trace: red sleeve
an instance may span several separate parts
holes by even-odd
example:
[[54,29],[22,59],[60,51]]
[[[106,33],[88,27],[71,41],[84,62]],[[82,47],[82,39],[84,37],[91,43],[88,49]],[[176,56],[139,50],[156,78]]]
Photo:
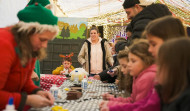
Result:
[[10,41],[8,40],[3,40],[6,38],[2,36],[12,36],[9,34],[1,34],[0,37],[0,52],[1,50],[0,59],[0,83],[1,81],[0,86],[0,110],[4,109],[5,106],[8,102],[9,97],[13,97],[14,99],[14,103],[16,107],[18,107],[20,103],[21,99],[21,94],[19,93],[13,93],[3,90],[4,87],[7,82],[10,72],[12,64],[13,64],[15,55],[14,51],[14,47],[12,46]]
[[32,64],[30,68],[28,69],[29,73],[28,71],[29,76],[27,76],[27,80],[22,90],[28,93],[28,94],[35,93],[35,92],[39,87],[35,85],[31,78],[32,73],[34,70],[35,63],[36,59],[32,59],[31,64]]

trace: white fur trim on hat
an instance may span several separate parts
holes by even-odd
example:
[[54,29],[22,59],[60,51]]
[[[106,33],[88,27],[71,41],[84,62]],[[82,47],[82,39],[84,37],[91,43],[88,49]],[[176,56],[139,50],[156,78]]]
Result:
[[18,31],[20,32],[21,31],[25,31],[29,32],[34,28],[36,28],[37,29],[35,33],[41,33],[45,31],[55,32],[55,36],[58,35],[59,31],[59,27],[56,25],[52,25],[40,24],[37,22],[32,22],[28,23],[20,21],[20,22],[17,24],[21,26]]

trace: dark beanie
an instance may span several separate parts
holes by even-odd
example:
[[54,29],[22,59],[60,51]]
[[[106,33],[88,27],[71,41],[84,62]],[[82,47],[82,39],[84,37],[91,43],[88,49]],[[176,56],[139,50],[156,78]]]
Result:
[[122,50],[125,49],[125,46],[128,46],[126,41],[120,41],[116,43],[115,48],[116,53],[120,53],[118,52]]
[[136,5],[134,4],[139,4],[141,2],[138,0],[125,0],[123,4],[124,9],[130,8],[134,6]]

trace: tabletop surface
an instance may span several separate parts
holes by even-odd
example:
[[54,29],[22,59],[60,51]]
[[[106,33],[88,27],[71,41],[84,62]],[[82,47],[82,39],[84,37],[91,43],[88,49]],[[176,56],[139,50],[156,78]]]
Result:
[[112,83],[102,83],[101,81],[97,80],[88,80],[88,84],[87,89],[82,91],[83,94],[82,97],[76,100],[66,100],[68,90],[67,92],[65,89],[66,88],[70,88],[70,86],[74,86],[73,82],[69,80],[65,80],[63,84],[59,87],[59,94],[61,98],[57,98],[59,99],[55,100],[54,105],[50,107],[38,108],[31,108],[30,111],[51,111],[51,108],[57,105],[62,107],[64,109],[68,109],[68,111],[99,111],[99,104],[102,100],[102,96],[101,95],[107,92],[110,93],[117,95],[120,95],[121,93],[118,89],[116,85]]

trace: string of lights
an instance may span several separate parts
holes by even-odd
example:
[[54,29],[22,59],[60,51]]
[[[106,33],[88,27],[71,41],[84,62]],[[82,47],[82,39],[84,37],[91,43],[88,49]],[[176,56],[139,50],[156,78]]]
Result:
[[[120,29],[119,28],[115,28],[112,26],[118,25],[122,26],[124,23],[125,25],[127,24],[131,21],[127,20],[127,16],[124,10],[120,10],[120,11],[103,15],[96,17],[88,19],[88,27],[93,26],[91,25],[102,26],[103,24],[104,30],[104,37],[108,39],[109,39],[111,35],[112,37],[112,33],[114,29],[117,33]],[[172,12],[173,16],[180,18],[184,24],[186,26],[190,27],[190,0],[156,0],[155,4],[156,3],[166,4],[164,5],[168,6],[169,10]]]
[[183,21],[184,25],[188,26],[189,28],[190,26],[190,0],[158,0],[155,2],[167,5],[171,12],[172,12],[173,16],[175,16],[179,18]]
[[[174,16],[178,17],[183,21],[184,25],[189,26],[190,26],[190,0],[157,0],[156,3],[159,3],[167,5],[170,10]],[[131,21],[127,20],[127,16],[125,12],[123,11],[125,10],[121,10],[117,12],[114,12],[102,15],[97,17],[91,18],[88,19],[88,27],[92,26],[93,25],[94,25],[100,26],[105,25],[113,26],[117,24],[125,24]]]

